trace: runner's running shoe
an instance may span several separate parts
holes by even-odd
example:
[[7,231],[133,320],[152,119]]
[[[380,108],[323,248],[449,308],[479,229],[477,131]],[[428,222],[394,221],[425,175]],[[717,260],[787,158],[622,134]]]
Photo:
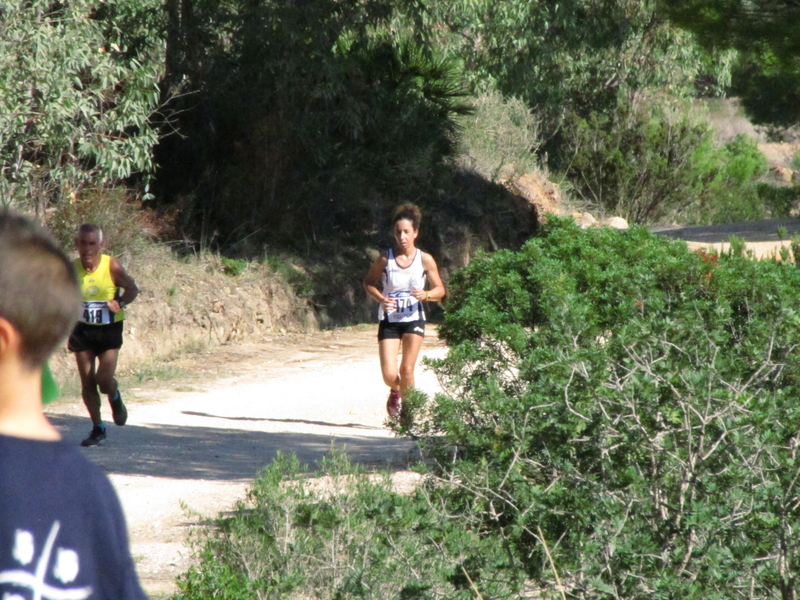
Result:
[[121,398],[119,390],[117,390],[116,397],[110,401],[114,423],[118,426],[126,425],[128,415],[127,410]]
[[402,402],[400,392],[392,390],[389,395],[387,402],[387,411],[390,416],[396,416],[400,411]]
[[104,425],[95,425],[92,430],[88,437],[81,442],[81,446],[86,447],[90,446],[99,445],[101,441],[106,440],[106,431]]

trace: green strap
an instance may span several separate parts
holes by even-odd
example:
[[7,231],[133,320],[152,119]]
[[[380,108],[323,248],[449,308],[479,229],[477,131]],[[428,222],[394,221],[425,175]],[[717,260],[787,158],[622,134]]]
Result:
[[53,377],[48,364],[45,364],[42,373],[41,388],[42,386],[42,400],[43,404],[51,402],[59,397],[59,391],[56,383]]

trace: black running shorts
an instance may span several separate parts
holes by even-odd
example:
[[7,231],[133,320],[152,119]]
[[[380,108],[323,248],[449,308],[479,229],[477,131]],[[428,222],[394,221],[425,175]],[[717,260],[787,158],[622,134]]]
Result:
[[401,339],[403,335],[408,334],[418,335],[424,338],[425,324],[425,320],[418,320],[407,322],[399,322],[395,323],[384,320],[379,322],[378,340],[391,339]]
[[123,338],[123,320],[115,323],[104,325],[92,325],[80,322],[76,326],[69,338],[68,343],[68,349],[72,352],[79,352],[90,351],[97,356],[109,350],[121,349]]

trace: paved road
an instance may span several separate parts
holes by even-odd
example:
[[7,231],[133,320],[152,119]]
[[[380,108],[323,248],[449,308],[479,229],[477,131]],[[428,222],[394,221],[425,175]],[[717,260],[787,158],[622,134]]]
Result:
[[[786,218],[710,226],[676,227],[654,227],[650,229],[655,233],[686,241],[691,248],[712,247],[722,252],[728,249],[730,236],[736,236],[745,240],[747,249],[752,250],[755,257],[773,256],[780,246],[789,246],[791,237],[800,234],[800,218]],[[778,235],[778,230],[781,226],[787,230],[785,238],[782,242]]]
[[652,227],[652,231],[666,236],[689,241],[714,243],[727,241],[732,234],[751,242],[779,242],[778,230],[782,225],[787,231],[787,238],[800,233],[800,218],[786,218],[709,226],[674,226]]

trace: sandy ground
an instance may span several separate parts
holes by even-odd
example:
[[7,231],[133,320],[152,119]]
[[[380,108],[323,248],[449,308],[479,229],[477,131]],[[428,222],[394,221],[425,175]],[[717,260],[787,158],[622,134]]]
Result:
[[[177,590],[173,580],[191,564],[191,552],[185,544],[188,532],[205,517],[213,517],[244,499],[249,482],[279,451],[296,453],[301,462],[312,465],[330,449],[331,444],[344,445],[353,460],[397,472],[402,481],[412,444],[396,437],[384,426],[386,389],[380,377],[375,326],[362,326],[297,338],[280,339],[268,344],[227,346],[186,358],[180,366],[197,377],[123,390],[130,416],[126,427],[114,427],[104,405],[104,416],[109,428],[108,438],[101,446],[83,449],[88,458],[106,470],[120,497],[130,532],[132,551],[144,589],[154,597],[164,597]],[[49,406],[48,415],[67,439],[79,443],[91,427],[81,401],[66,399]],[[417,367],[417,386],[431,394],[439,389],[433,373]],[[446,350],[430,332],[422,351],[426,356],[442,356]]]

